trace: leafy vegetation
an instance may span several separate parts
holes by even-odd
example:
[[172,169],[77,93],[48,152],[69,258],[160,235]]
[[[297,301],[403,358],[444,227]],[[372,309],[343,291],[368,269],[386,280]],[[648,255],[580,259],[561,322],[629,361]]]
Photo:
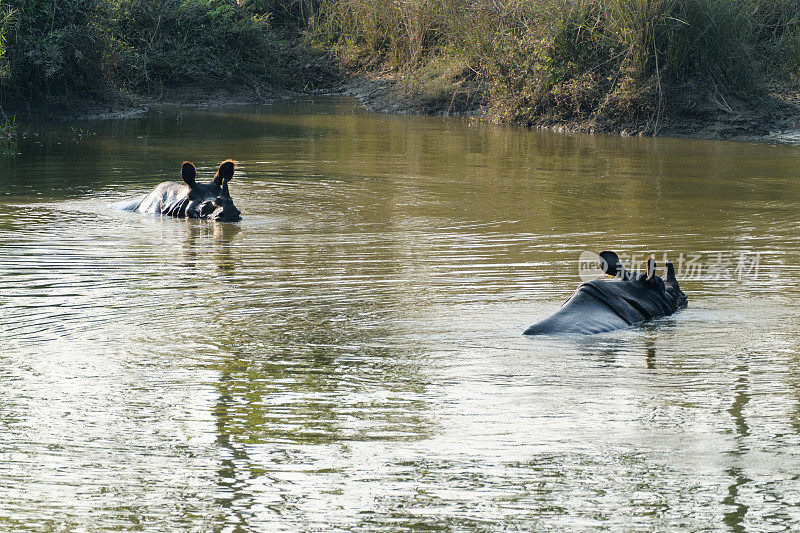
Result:
[[294,52],[287,41],[294,38],[312,12],[308,0],[291,0],[284,2],[272,0],[187,0],[3,0],[0,16],[0,56],[4,68],[0,75],[0,103],[24,103],[30,107],[67,106],[76,100],[105,101],[133,94],[156,94],[165,87],[177,85],[202,85],[211,89],[220,87],[294,87],[299,77],[286,75],[299,52]]
[[663,114],[690,111],[700,93],[723,106],[728,95],[759,97],[775,82],[795,75],[800,59],[800,4],[795,0],[431,0],[367,3],[356,0],[326,0],[314,25],[315,38],[336,47],[341,58],[388,66],[422,80],[428,65],[445,62],[462,66],[451,80],[455,89],[474,74],[487,97],[488,115],[497,121],[520,123],[528,125],[583,120],[607,124],[638,122],[640,130],[654,132]]
[[[492,120],[532,125],[582,121],[603,130],[632,125],[642,132],[657,132],[663,116],[697,112],[701,101],[726,110],[730,98],[758,99],[777,84],[795,79],[800,65],[800,0],[378,0],[372,3],[361,0],[1,0],[0,5],[0,107],[9,104],[35,109],[66,108],[78,99],[99,102],[139,95],[159,95],[164,88],[189,85],[212,91],[221,87],[309,89],[319,82],[305,77],[311,49],[332,53],[350,67],[394,70],[409,103],[423,112],[463,110],[482,104]],[[311,39],[298,38],[305,32]]]

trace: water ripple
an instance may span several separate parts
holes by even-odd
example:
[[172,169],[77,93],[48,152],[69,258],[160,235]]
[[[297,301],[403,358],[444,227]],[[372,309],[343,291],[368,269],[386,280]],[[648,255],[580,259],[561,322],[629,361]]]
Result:
[[[0,170],[8,186],[0,205],[0,423],[5,433],[0,449],[0,522],[9,530],[349,530],[791,529],[799,523],[796,467],[800,446],[799,306],[796,274],[800,269],[796,148],[676,140],[562,136],[435,119],[374,117],[339,100],[214,111],[164,111],[144,118],[86,124],[93,134],[65,144],[31,145]],[[577,259],[581,251],[615,248],[632,255],[761,252],[764,279],[682,280],[691,305],[680,314],[637,328],[590,337],[522,338],[521,330],[557,309],[578,284]],[[180,160],[192,157],[205,174],[227,156],[241,161],[230,190],[245,219],[236,225],[181,221],[110,211],[106,205],[175,177]]]

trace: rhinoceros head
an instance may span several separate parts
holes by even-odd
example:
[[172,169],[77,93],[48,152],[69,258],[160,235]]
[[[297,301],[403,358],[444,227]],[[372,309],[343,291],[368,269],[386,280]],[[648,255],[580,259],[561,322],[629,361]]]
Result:
[[190,218],[198,218],[229,222],[241,221],[241,213],[235,206],[229,192],[228,183],[233,177],[235,164],[232,160],[225,160],[220,166],[213,179],[207,184],[196,183],[196,170],[193,164],[189,162],[184,162],[181,171],[182,180],[190,187],[187,196],[189,203],[186,209],[186,216]]

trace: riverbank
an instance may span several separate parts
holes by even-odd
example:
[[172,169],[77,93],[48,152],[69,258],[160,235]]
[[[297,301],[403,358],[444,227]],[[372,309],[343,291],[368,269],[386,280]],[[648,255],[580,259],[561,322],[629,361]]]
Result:
[[[491,121],[487,113],[487,96],[478,83],[464,78],[429,75],[429,85],[420,82],[424,77],[407,78],[408,74],[381,68],[354,68],[352,64],[339,63],[319,55],[310,63],[306,63],[302,76],[318,88],[312,91],[295,90],[267,87],[257,90],[251,87],[212,87],[193,85],[166,88],[154,95],[133,95],[108,101],[96,101],[89,98],[75,101],[69,108],[43,109],[18,107],[5,110],[14,121],[36,118],[46,118],[62,120],[126,118],[144,114],[151,109],[163,107],[210,108],[235,105],[265,104],[306,94],[338,94],[355,98],[367,109],[376,113],[471,117],[476,120]],[[691,113],[664,117],[656,132],[635,121],[605,122],[591,118],[566,121],[549,118],[528,126],[533,128],[569,133],[599,133],[629,136],[658,136],[749,141],[770,141],[783,134],[800,131],[800,96],[784,88],[748,101],[742,98],[707,95],[694,103]],[[3,141],[9,143],[11,136],[7,128]]]
[[[791,87],[785,86],[771,92],[748,99],[717,94],[700,95],[680,113],[662,116],[656,130],[651,124],[619,118],[609,121],[593,117],[580,117],[569,120],[546,117],[526,126],[538,129],[569,133],[590,133],[617,134],[625,136],[658,136],[703,139],[720,139],[762,142],[800,131],[800,94],[791,92]],[[487,96],[478,83],[466,81],[462,78],[450,79],[428,75],[428,86],[424,74],[414,75],[409,81],[408,74],[387,69],[356,66],[345,62],[341,67],[349,73],[336,92],[357,98],[369,111],[392,114],[413,114],[437,116],[464,116],[486,121],[493,121],[487,114]]]
[[59,7],[48,0],[36,3],[14,2],[0,17],[0,97],[0,118],[5,117],[4,138],[13,136],[12,120],[39,117],[72,119],[124,117],[163,105],[207,106],[267,102],[297,94],[339,92],[357,97],[368,109],[385,113],[473,116],[489,122],[569,132],[757,140],[795,128],[800,121],[797,81],[800,76],[800,7],[789,1],[663,0],[633,3],[616,0],[517,2],[500,5],[471,3],[468,10],[456,0],[408,5],[353,4],[335,0],[279,4],[215,0],[207,4],[170,0],[157,7],[135,0],[119,4],[102,1]]
[[232,105],[265,104],[303,94],[328,92],[342,86],[345,80],[345,75],[333,59],[305,41],[301,36],[295,35],[278,44],[280,79],[251,80],[245,83],[225,78],[166,83],[136,91],[110,86],[100,94],[89,93],[65,95],[60,93],[56,98],[34,100],[5,96],[0,107],[0,125],[4,119],[9,122],[37,119],[67,120],[124,118],[142,114],[153,108],[164,107],[178,107],[207,108]]
[[[86,101],[74,105],[71,109],[55,114],[50,110],[47,117],[61,119],[104,119],[125,118],[143,114],[152,108],[167,107],[208,108],[237,105],[265,104],[306,94],[338,94],[355,98],[368,110],[379,113],[470,117],[476,120],[491,121],[487,114],[487,96],[478,84],[460,80],[435,79],[433,90],[419,85],[420,77],[410,81],[401,73],[378,69],[355,68],[346,64],[338,65],[318,55],[315,65],[307,64],[310,70],[303,75],[321,88],[314,91],[291,91],[268,87],[259,91],[249,88],[186,86],[166,89],[157,95],[139,97],[113,103]],[[706,95],[691,106],[692,113],[663,117],[656,133],[638,123],[619,120],[609,123],[590,118],[570,121],[544,120],[529,127],[557,132],[619,134],[625,136],[659,136],[750,141],[770,141],[783,134],[800,131],[800,97],[785,88],[749,101],[741,98]],[[22,117],[42,117],[23,113]]]
[[[708,94],[698,96],[682,113],[662,116],[657,128],[650,124],[618,118],[610,122],[596,117],[582,117],[569,120],[546,117],[526,126],[533,128],[568,133],[589,133],[618,134],[624,136],[653,136],[750,141],[769,141],[793,132],[800,132],[800,95],[791,92],[791,87],[783,87],[748,100],[740,97]],[[352,69],[336,92],[355,97],[370,111],[391,114],[414,114],[436,116],[464,116],[491,122],[492,118],[487,115],[487,95],[476,85],[469,87],[459,80],[448,84],[439,82],[432,92],[419,85],[409,90],[410,83],[402,73],[380,70]]]
[[310,31],[316,42],[324,43],[348,70],[357,72],[381,85],[376,91],[354,90],[369,106],[379,110],[444,114],[479,114],[490,122],[566,131],[721,138],[759,137],[791,127],[800,116],[796,95],[800,61],[800,5],[786,0],[659,0],[636,2],[625,0],[544,0],[540,2],[461,3],[457,0],[434,3],[413,1],[411,5],[357,4],[333,1],[327,3]]
[[333,65],[325,53],[302,37],[313,11],[309,12],[307,2],[293,2],[214,0],[166,0],[156,3],[145,0],[78,0],[66,3],[53,0],[10,0],[0,6],[0,118],[14,116],[20,119],[35,117],[63,118],[131,112],[160,102],[198,100],[265,101],[285,94],[321,90],[336,74],[323,71]]

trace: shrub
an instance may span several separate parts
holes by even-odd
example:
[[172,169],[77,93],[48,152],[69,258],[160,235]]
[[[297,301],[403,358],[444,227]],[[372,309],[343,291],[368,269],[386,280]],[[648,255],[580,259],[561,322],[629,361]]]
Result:
[[796,0],[512,0],[468,2],[464,0],[422,0],[362,2],[355,0],[325,0],[313,29],[317,39],[336,46],[342,54],[370,55],[396,67],[420,65],[427,56],[452,56],[454,61],[465,61],[481,75],[488,98],[490,115],[497,120],[526,123],[581,118],[654,122],[666,108],[679,108],[688,91],[759,95],[775,77],[795,73],[800,65],[800,3]]
[[255,12],[251,1],[240,4],[233,0],[10,0],[9,12],[15,15],[14,31],[6,35],[6,76],[0,80],[0,97],[6,101],[23,101],[40,105],[67,104],[77,98],[96,100],[112,99],[121,92],[151,92],[167,85],[203,83],[232,86],[263,84],[278,84],[282,81],[278,55],[279,39],[270,23],[268,14]]

